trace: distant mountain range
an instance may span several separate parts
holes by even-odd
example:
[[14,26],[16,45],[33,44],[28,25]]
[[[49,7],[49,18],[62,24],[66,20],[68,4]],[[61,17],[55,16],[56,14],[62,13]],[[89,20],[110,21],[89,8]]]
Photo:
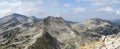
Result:
[[[34,17],[35,16],[30,17],[20,14],[14,13],[9,15],[8,15],[4,17],[0,18],[0,49],[104,49],[119,49],[120,47],[120,45],[117,43],[120,43],[119,41],[120,37],[120,29],[119,25],[117,25],[107,20],[103,20],[98,18],[95,18],[89,19],[82,23],[69,21],[64,20],[62,17],[57,17],[49,16],[45,18],[42,19]],[[98,43],[101,42],[100,44]],[[110,43],[110,47],[109,45]],[[111,40],[112,39],[114,40]],[[113,43],[115,44],[112,44]],[[112,45],[112,48],[111,47]]]

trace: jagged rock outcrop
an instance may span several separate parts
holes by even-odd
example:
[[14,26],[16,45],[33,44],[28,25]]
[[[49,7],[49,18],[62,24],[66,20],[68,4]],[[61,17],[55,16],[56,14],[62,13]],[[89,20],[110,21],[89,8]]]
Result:
[[119,37],[116,35],[111,35],[107,36],[101,36],[103,37],[99,40],[91,43],[86,43],[82,45],[81,45],[79,49],[120,49],[120,43],[119,45],[120,41],[120,37]]
[[[59,17],[54,17],[50,16],[42,20],[41,21],[37,26],[38,27],[45,27],[49,33],[51,35],[57,39],[60,43],[62,49],[71,49],[76,48],[76,46],[78,42],[76,42],[80,40],[81,39],[77,36],[79,35],[77,31],[76,33],[71,27],[63,18]],[[75,40],[72,40],[73,39]],[[71,46],[72,46],[72,47],[71,48]]]
[[54,17],[50,16],[48,17],[44,19],[42,19],[44,20],[40,22],[44,25],[41,25],[46,27],[46,28],[52,36],[56,37],[63,33],[68,33],[72,30],[70,25],[66,22],[65,21],[63,18],[59,17]]
[[58,41],[50,35],[49,34],[49,33],[45,31],[44,33],[43,31],[43,35],[40,37],[36,39],[35,43],[33,43],[30,47],[29,45],[28,49],[60,49],[60,47]]

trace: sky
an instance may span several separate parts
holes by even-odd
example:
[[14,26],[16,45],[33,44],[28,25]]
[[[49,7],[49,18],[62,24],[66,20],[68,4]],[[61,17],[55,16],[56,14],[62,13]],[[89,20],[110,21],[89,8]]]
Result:
[[66,20],[78,22],[80,22],[90,18],[98,18],[111,20],[112,19],[120,19],[120,0],[0,0],[0,17],[5,17],[3,16],[8,15],[13,13],[17,13],[29,16],[35,16],[39,18],[44,18],[48,16],[62,17]]

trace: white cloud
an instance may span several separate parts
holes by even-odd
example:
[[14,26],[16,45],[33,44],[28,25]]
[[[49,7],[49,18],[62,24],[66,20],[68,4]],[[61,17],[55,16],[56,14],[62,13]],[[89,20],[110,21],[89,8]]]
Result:
[[99,11],[111,12],[115,11],[110,7],[106,7],[104,8],[100,8]]
[[[7,15],[4,13],[18,13],[28,15],[34,15],[41,14],[43,10],[42,11],[41,7],[35,6],[37,5],[33,2],[22,2],[21,0],[18,0],[10,2],[6,1],[0,2],[0,6],[2,7],[2,6],[10,9],[0,9],[0,13],[2,13],[0,15]],[[37,3],[38,3],[38,2],[37,1]],[[41,2],[40,1],[40,3],[41,3]]]
[[111,2],[115,3],[116,4],[120,3],[120,0],[112,0]]
[[52,6],[58,6],[59,4],[59,0],[53,0],[51,1],[52,3],[51,2]]
[[116,4],[120,4],[120,0],[76,0],[77,2],[81,2],[79,1],[83,2],[87,2],[91,4],[93,6],[98,6],[96,7],[101,6],[106,6]]
[[8,13],[9,13],[13,10],[9,9],[4,9],[0,10],[0,16],[2,17],[6,15],[8,15]]
[[78,2],[80,2],[80,0],[75,0]]
[[59,4],[58,2],[55,2],[51,5],[56,6],[60,5]]
[[12,11],[10,10],[12,9],[2,9],[1,11],[0,9],[0,14],[4,14]]
[[104,6],[104,3],[98,2],[94,2],[96,3],[92,3],[92,6]]
[[119,16],[120,14],[120,9],[116,10],[116,12]]
[[35,15],[43,13],[43,12],[40,8],[31,6],[26,7],[20,8],[14,10],[13,12],[16,13],[24,14],[29,15]]
[[39,0],[35,2],[39,3],[43,3],[45,1],[41,0]]
[[107,12],[113,14],[115,14],[120,15],[120,9],[114,9],[111,7],[106,7],[98,9],[98,11]]
[[0,2],[0,5],[7,6],[12,6],[10,7],[17,6],[18,6],[22,4],[22,2],[21,1],[17,1],[16,3],[16,1],[14,2],[2,1],[4,2]]
[[73,12],[76,14],[81,13],[86,11],[86,8],[80,7],[75,7],[77,8],[73,8]]
[[70,7],[70,4],[69,3],[65,3],[64,6],[66,7]]

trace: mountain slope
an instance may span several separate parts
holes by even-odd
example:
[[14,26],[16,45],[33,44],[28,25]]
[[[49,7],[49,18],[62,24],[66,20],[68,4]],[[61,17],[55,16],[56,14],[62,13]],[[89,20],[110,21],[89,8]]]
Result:
[[5,30],[10,30],[18,27],[23,28],[33,25],[39,21],[39,19],[35,17],[27,17],[27,16],[15,13],[8,15],[4,17],[0,18],[0,30],[1,28],[0,32],[7,31]]
[[73,26],[73,29],[75,29],[79,32],[89,32],[90,34],[90,32],[94,34],[107,35],[111,34],[115,34],[116,32],[116,34],[120,31],[118,30],[119,28],[118,27],[109,21],[96,18],[91,18],[93,19],[89,19],[84,22],[85,23],[77,24],[73,24],[72,28]]
[[0,27],[0,48],[3,49],[79,49],[80,46],[83,46],[83,49],[84,49],[85,46],[86,48],[86,42],[90,47],[92,47],[90,46],[95,47],[95,45],[100,43],[100,41],[102,45],[104,43],[102,39],[100,39],[104,36],[109,37],[109,35],[118,34],[117,37],[119,34],[119,32],[120,30],[117,25],[114,24],[109,21],[96,18],[89,19],[82,23],[70,23],[67,21],[66,21],[61,17],[56,17],[50,16],[46,18],[42,19],[39,19],[35,17],[29,17],[19,14],[11,14],[13,15],[9,15],[0,19],[1,22],[2,20]]
[[20,14],[12,13],[14,14],[8,15],[0,19],[1,23],[0,24],[5,23],[11,20],[17,21],[21,23],[25,23],[27,21],[28,17]]
[[41,28],[39,29],[35,27],[31,27],[33,28],[24,29],[26,30],[18,29],[16,27],[17,30],[14,29],[3,33],[1,34],[0,35],[0,40],[1,38],[0,44],[0,48],[3,49],[60,49],[59,44],[59,43],[55,38],[50,35],[49,34],[46,30],[47,29]]
[[29,45],[28,49],[60,49],[59,44],[58,46],[57,40],[50,35],[49,34],[48,32],[44,32],[42,36],[36,39],[38,40],[34,41],[36,42],[34,43],[30,46]]
[[39,19],[33,16],[31,17],[27,17],[27,16],[15,13],[8,15],[2,18],[0,18],[0,24],[6,23],[11,20],[14,21],[18,21],[20,23],[24,24],[25,23],[29,23],[29,21],[32,22],[38,22],[39,20]]

